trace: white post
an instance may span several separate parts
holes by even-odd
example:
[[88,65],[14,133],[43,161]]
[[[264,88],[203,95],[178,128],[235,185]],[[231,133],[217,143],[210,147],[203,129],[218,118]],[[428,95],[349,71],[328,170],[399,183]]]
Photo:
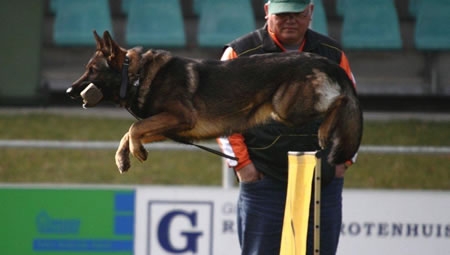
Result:
[[235,179],[234,170],[228,167],[228,164],[227,164],[225,159],[223,157],[222,160],[222,187],[225,189],[229,189],[233,187],[235,182]]

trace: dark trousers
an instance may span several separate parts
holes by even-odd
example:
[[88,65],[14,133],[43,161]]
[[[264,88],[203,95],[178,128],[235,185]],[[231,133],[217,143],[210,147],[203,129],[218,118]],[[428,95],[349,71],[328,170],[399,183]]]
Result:
[[[242,251],[242,255],[279,255],[287,187],[287,183],[276,180],[265,176],[262,180],[250,183],[241,183],[238,204],[238,231],[239,239]],[[335,178],[331,183],[322,189],[321,206],[321,240],[320,255],[335,255],[337,250],[342,219],[342,200],[343,178]],[[309,221],[307,248],[307,255],[313,255],[313,207],[311,206]]]

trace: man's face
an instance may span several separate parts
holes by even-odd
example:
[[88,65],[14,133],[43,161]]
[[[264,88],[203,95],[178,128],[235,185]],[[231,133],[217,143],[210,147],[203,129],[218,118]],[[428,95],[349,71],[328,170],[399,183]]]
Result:
[[290,13],[268,14],[268,7],[266,4],[265,8],[269,31],[273,32],[277,38],[282,44],[287,45],[295,45],[301,43],[306,32],[309,26],[313,9],[312,5],[307,6],[304,11],[297,13]]

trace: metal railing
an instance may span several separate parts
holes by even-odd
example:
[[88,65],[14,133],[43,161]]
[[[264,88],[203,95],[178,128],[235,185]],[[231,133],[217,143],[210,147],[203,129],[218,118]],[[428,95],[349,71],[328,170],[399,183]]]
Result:
[[[120,143],[117,142],[101,141],[66,141],[44,140],[0,140],[0,148],[36,148],[59,149],[116,149]],[[382,145],[365,145],[360,147],[359,153],[376,153],[399,154],[450,154],[450,146],[404,146]],[[200,151],[200,149],[194,146],[170,142],[162,142],[144,145],[147,150],[173,150],[196,151]],[[229,168],[224,160],[222,160],[222,188],[232,188],[235,181],[235,177],[233,171]],[[219,146],[215,143],[200,143],[201,145],[209,147],[213,149],[220,150]]]
[[[67,149],[116,149],[120,143],[117,142],[103,141],[78,141],[56,140],[0,140],[0,148],[44,148]],[[414,154],[418,153],[423,154],[450,154],[450,146],[408,146],[386,145],[362,145],[359,150],[359,152],[368,153],[397,153]],[[190,151],[201,150],[194,146],[171,142],[162,142],[160,143],[154,143],[145,145],[146,150],[183,150]],[[198,143],[216,150],[220,149],[216,143]]]

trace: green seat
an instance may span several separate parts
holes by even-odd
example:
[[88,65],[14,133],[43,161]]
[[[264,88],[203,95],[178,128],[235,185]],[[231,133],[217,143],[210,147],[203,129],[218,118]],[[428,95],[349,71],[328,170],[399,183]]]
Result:
[[75,0],[58,0],[53,2],[55,11],[55,17],[53,34],[54,44],[62,46],[72,46],[95,45],[92,34],[93,30],[100,32],[107,30],[111,33],[113,33],[109,4],[108,0]]
[[345,0],[346,4],[343,15],[343,21],[341,38],[343,47],[349,49],[378,50],[394,50],[402,48],[402,41],[400,31],[399,21],[395,6],[392,0],[377,0],[377,5],[371,0]]
[[417,14],[418,5],[419,5],[421,0],[409,0],[408,9],[409,14],[415,17]]
[[450,50],[450,4],[448,0],[428,0],[426,1],[421,1],[416,11],[416,18],[415,33],[414,37],[416,48],[422,50]]
[[221,47],[225,44],[255,29],[255,21],[252,6],[250,0],[229,0],[225,1],[221,0],[202,0],[198,29],[198,45],[202,47]]
[[184,47],[186,44],[183,17],[179,0],[130,0],[128,12],[128,22],[126,26],[126,36],[125,34],[126,43],[130,46],[141,45],[171,47]]
[[202,7],[202,4],[207,1],[209,0],[193,0],[193,10],[196,15],[199,15],[201,11]]
[[122,13],[126,15],[128,15],[129,7],[130,9],[130,4],[131,0],[122,0],[121,4],[121,8],[120,8]]
[[56,13],[56,9],[57,3],[58,0],[50,0],[49,3],[49,10],[52,14]]
[[346,6],[346,0],[336,0],[336,13],[337,15],[342,17],[344,13]]
[[328,30],[327,19],[325,11],[322,2],[322,0],[314,0],[314,8],[312,20],[311,25],[312,29],[316,31],[325,35],[328,35]]

